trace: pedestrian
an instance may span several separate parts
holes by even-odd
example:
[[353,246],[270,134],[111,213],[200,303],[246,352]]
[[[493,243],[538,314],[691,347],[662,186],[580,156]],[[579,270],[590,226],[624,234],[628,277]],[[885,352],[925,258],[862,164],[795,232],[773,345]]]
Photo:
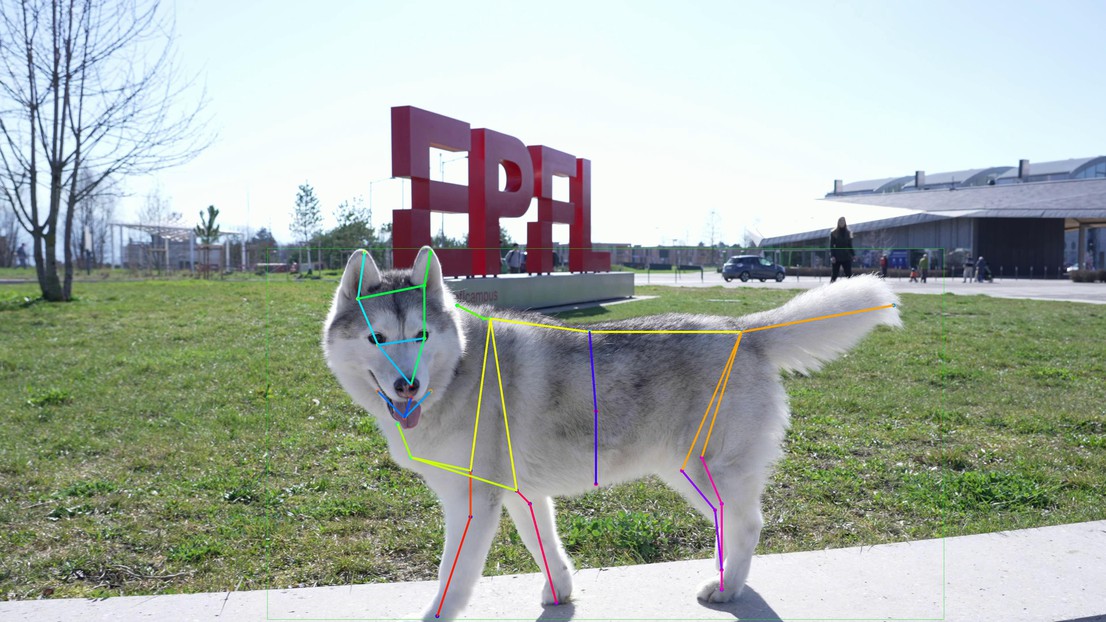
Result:
[[848,230],[845,217],[839,217],[837,227],[831,231],[830,237],[831,261],[832,267],[831,284],[838,278],[839,273],[843,268],[845,277],[851,279],[854,250],[852,244],[852,233]]
[[523,255],[519,248],[519,244],[515,243],[505,256],[505,260],[509,273],[520,273],[521,271],[523,260]]
[[887,278],[888,270],[888,258],[886,254],[882,254],[879,260],[880,278],[885,279]]
[[918,269],[920,273],[921,283],[926,283],[927,281],[929,266],[929,258],[927,253],[923,253],[923,254],[919,261],[918,265]]
[[973,261],[970,257],[965,260],[965,263],[963,269],[963,278],[962,283],[971,282],[975,281],[975,269]]
[[976,261],[975,265],[976,279],[980,283],[984,282],[988,272],[988,268],[983,256],[980,256]]
[[25,248],[25,243],[21,243],[16,252],[19,267],[24,268],[28,267],[27,259],[28,257],[27,252]]
[[912,266],[910,271],[909,282],[918,282],[918,272],[917,268]]

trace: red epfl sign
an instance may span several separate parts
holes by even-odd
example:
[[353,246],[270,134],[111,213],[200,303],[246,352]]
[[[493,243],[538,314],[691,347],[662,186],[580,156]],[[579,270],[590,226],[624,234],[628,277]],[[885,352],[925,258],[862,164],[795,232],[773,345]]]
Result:
[[[536,273],[553,271],[552,224],[569,224],[569,269],[574,272],[610,271],[610,253],[592,251],[590,224],[590,161],[541,145],[527,146],[514,137],[488,129],[471,129],[468,123],[414,107],[406,106],[392,108],[392,176],[412,179],[412,209],[393,210],[393,259],[396,266],[412,265],[420,247],[431,243],[431,214],[437,212],[469,214],[468,248],[436,250],[446,276],[479,276],[500,273],[499,237],[500,219],[524,217],[533,198],[537,198],[538,220],[527,224],[527,272]],[[454,152],[468,151],[468,186],[430,179],[429,148]],[[554,175],[569,178],[569,202],[553,200],[552,183]],[[499,165],[506,171],[505,190],[499,190]]]

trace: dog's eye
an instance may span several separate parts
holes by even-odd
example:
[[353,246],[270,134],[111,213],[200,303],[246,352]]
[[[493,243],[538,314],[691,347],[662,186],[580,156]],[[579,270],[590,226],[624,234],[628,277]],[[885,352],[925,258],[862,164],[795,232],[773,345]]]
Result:
[[370,342],[378,344],[382,344],[387,341],[385,335],[379,332],[375,332],[367,338]]
[[415,336],[416,339],[423,341],[427,340],[429,336],[429,332],[425,330],[420,330]]

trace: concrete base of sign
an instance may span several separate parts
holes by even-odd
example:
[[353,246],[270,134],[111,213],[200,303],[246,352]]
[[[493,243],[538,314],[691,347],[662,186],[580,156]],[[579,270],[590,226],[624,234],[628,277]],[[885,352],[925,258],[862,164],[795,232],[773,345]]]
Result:
[[494,277],[448,278],[446,282],[461,305],[472,304],[485,304],[503,308],[534,309],[632,297],[634,292],[634,275],[628,272],[607,273],[556,273],[545,275],[506,274]]

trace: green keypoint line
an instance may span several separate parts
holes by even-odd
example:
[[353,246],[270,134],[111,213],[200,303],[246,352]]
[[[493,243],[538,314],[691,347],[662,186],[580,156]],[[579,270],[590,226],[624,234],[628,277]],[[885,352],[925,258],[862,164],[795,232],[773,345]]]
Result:
[[425,289],[425,285],[415,285],[417,286],[412,286],[395,290],[386,291],[368,295],[358,296],[356,300],[363,300],[386,295],[399,293],[416,289]]
[[459,303],[455,303],[455,307],[472,315],[483,320],[488,321],[490,318],[481,315],[463,306]]

